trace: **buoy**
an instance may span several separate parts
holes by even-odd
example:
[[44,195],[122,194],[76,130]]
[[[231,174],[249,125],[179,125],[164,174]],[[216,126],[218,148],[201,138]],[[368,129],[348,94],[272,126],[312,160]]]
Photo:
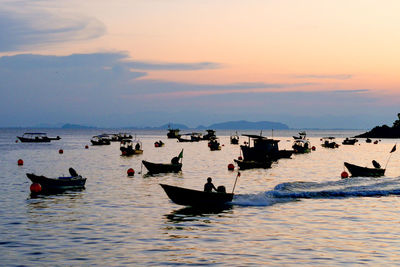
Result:
[[349,175],[348,174],[346,171],[343,171],[341,174],[341,178],[344,179],[344,178],[348,178]]
[[18,140],[15,140],[15,143],[18,143]]
[[378,143],[377,139],[375,142],[374,140],[374,144],[378,144]]
[[30,191],[33,193],[37,193],[41,192],[42,188],[40,184],[38,183],[32,183],[30,187]]
[[229,165],[228,163],[228,170],[234,170],[234,166],[231,162]]
[[88,149],[90,147],[87,145],[85,145],[85,149]]
[[130,176],[134,176],[135,172],[134,169],[130,168],[127,170],[127,175]]
[[63,149],[59,149],[59,154],[63,154]]
[[316,149],[316,147],[314,146],[312,146],[312,150],[315,151]]
[[239,155],[238,160],[243,160],[242,156],[240,156]]
[[17,163],[19,166],[22,166],[24,163],[22,159],[19,159]]
[[122,155],[126,155],[128,153],[126,151],[122,151]]

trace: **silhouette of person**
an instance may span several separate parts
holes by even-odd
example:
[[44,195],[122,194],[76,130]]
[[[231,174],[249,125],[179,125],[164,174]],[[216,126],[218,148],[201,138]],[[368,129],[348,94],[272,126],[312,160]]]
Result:
[[217,189],[212,182],[212,178],[210,177],[208,177],[207,180],[207,182],[204,186],[204,191],[207,192],[212,192],[213,188],[216,192],[217,190]]
[[138,142],[135,147],[136,150],[140,150],[140,144]]

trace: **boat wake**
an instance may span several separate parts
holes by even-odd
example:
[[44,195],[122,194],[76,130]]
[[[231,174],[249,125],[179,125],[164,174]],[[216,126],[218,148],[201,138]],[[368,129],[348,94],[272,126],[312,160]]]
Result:
[[392,195],[400,195],[400,177],[396,178],[369,178],[364,177],[360,178],[352,178],[335,181],[331,181],[319,183],[315,182],[302,182],[302,181],[282,183],[275,186],[273,190],[255,194],[249,194],[235,195],[232,204],[246,206],[266,206],[293,201],[297,201],[303,198],[337,198],[360,197],[372,197]]

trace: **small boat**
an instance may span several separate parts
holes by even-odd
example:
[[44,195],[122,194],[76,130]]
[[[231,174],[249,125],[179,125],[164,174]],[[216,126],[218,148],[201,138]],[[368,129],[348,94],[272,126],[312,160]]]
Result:
[[166,144],[160,140],[158,142],[157,140],[154,144],[155,147],[162,147]]
[[257,168],[262,168],[266,169],[267,168],[271,168],[272,162],[273,161],[267,161],[269,160],[263,161],[245,160],[240,160],[234,159],[234,160],[241,170]]
[[110,145],[111,143],[110,139],[108,137],[110,136],[106,135],[99,135],[97,136],[93,136],[91,140],[89,141],[91,142],[93,146],[98,145]]
[[196,133],[192,132],[194,133],[183,134],[186,136],[190,136],[190,139],[181,137],[184,135],[177,137],[177,138],[179,142],[199,142],[202,138],[202,137],[201,133]]
[[[240,146],[245,161],[254,161],[261,162],[281,159],[282,158],[290,158],[294,151],[292,150],[280,150],[278,144],[281,140],[270,139],[266,137],[259,135],[252,135],[244,134],[241,136],[247,136],[250,140],[244,144]],[[251,139],[254,145],[251,147]]]
[[230,138],[230,143],[233,144],[239,144],[239,137],[237,133],[235,135],[231,135]]
[[342,144],[345,145],[354,145],[357,141],[358,143],[358,140],[354,138],[352,139],[347,138],[343,140]]
[[375,161],[373,161],[374,168],[363,167],[352,164],[345,162],[344,163],[345,166],[351,174],[352,177],[379,177],[384,175],[385,173],[385,169],[380,168],[380,164]]
[[161,163],[154,163],[143,160],[142,161],[143,165],[147,168],[148,172],[154,174],[161,173],[180,172],[182,168],[182,163],[167,163],[169,164]]
[[294,136],[292,137],[296,140],[304,139],[305,141],[306,137],[306,133],[304,130],[303,132],[299,132],[299,136]]
[[209,143],[208,144],[209,147],[211,151],[221,150],[221,146],[217,139],[218,138],[213,137],[215,138],[210,139]]
[[110,141],[115,142],[121,142],[122,140],[131,139],[133,138],[131,134],[127,133],[120,133],[116,134],[110,134],[111,138],[110,137]]
[[32,173],[26,173],[27,177],[33,182],[31,183],[36,183],[40,184],[41,188],[41,192],[48,192],[62,190],[73,189],[77,189],[84,188],[85,183],[87,179],[79,175],[78,175],[74,169],[70,167],[69,171],[72,176],[66,177],[49,178],[44,176],[39,176]]
[[[128,156],[132,155],[143,154],[142,145],[142,144],[139,140],[135,140],[127,139],[126,140],[122,140],[120,144],[120,150],[122,154],[122,156]],[[133,147],[133,144],[136,143],[135,147]]]
[[332,141],[336,138],[334,137],[323,137],[321,140],[324,142],[320,145],[323,147],[328,148],[337,148],[339,147],[339,143],[338,145],[335,141]]
[[302,154],[311,152],[310,146],[311,148],[311,146],[309,141],[304,139],[296,139],[294,142],[294,144],[292,146],[293,149],[295,154]]
[[45,133],[36,133],[29,132],[25,133],[21,136],[17,136],[17,137],[21,142],[26,143],[47,143],[52,141],[53,140],[58,140],[62,139],[58,136],[56,137],[47,137],[47,134]]
[[366,141],[366,143],[372,143],[372,140],[369,138],[367,138]]
[[212,140],[210,139],[216,138],[216,134],[214,133],[217,131],[210,129],[205,130],[207,131],[207,135],[206,133],[202,138],[202,140]]
[[181,205],[196,207],[204,207],[211,208],[225,205],[232,201],[234,195],[233,193],[215,192],[208,192],[190,189],[164,184],[160,184],[166,193],[169,198],[175,203]]
[[180,137],[179,130],[180,132],[180,129],[176,129],[168,128],[168,130],[167,137],[170,138],[176,138]]

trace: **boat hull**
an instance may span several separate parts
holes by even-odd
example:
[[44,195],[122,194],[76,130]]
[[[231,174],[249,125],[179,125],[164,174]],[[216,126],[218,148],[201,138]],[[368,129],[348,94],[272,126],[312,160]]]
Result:
[[181,171],[182,167],[182,163],[174,164],[170,164],[154,163],[143,160],[142,161],[143,165],[146,167],[149,173],[155,173],[153,174],[160,173],[164,173],[177,172]]
[[385,169],[377,168],[371,168],[363,167],[352,164],[345,162],[344,163],[345,166],[351,174],[352,177],[379,177],[384,175],[385,173]]
[[257,168],[271,168],[272,162],[270,161],[261,161],[263,162],[255,161],[237,160],[235,158],[234,162],[235,161],[241,170]]
[[42,186],[42,191],[49,191],[62,190],[73,189],[84,188],[87,179],[80,176],[73,177],[55,178],[50,178],[43,176],[38,176],[32,173],[26,173],[27,177],[33,182],[31,183],[38,183]]
[[175,203],[180,205],[196,207],[200,207],[211,208],[225,205],[232,201],[234,194],[230,193],[208,192],[190,189],[174,186],[164,184],[160,184],[166,193],[169,198]]
[[37,138],[39,139],[32,138],[28,138],[17,136],[17,138],[21,141],[19,142],[28,143],[47,143],[51,142],[51,139],[49,138]]

